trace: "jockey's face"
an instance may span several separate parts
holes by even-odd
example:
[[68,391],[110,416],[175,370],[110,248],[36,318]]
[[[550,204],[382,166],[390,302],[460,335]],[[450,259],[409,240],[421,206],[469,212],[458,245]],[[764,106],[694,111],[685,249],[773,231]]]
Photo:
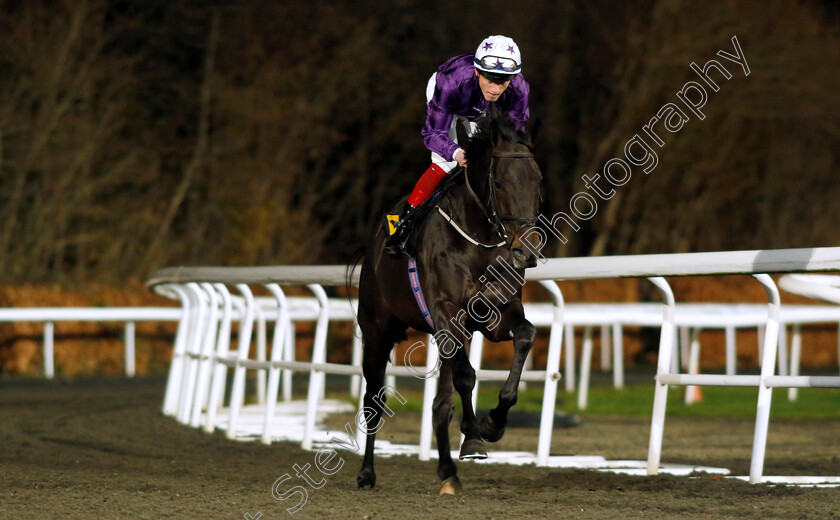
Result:
[[507,89],[511,82],[510,78],[503,83],[496,83],[488,79],[479,73],[478,69],[476,69],[476,76],[477,76],[480,88],[485,99],[489,102],[493,102],[497,101],[504,91]]

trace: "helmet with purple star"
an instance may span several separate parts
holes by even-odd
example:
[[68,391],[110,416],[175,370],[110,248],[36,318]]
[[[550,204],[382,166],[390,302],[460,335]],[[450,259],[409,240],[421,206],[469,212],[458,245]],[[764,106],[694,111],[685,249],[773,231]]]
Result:
[[504,83],[510,80],[517,74],[521,72],[521,55],[517,44],[509,37],[500,35],[488,36],[482,41],[475,53],[474,60],[474,65],[481,75],[495,83]]

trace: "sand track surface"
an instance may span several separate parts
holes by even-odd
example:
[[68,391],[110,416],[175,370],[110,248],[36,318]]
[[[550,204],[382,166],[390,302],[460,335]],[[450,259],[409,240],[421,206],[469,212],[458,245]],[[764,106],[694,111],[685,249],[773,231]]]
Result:
[[[160,413],[165,381],[159,378],[130,380],[117,378],[55,383],[37,380],[4,380],[0,384],[0,518],[241,518],[383,518],[401,519],[426,518],[840,518],[840,490],[754,485],[715,476],[685,477],[634,477],[590,471],[460,463],[459,472],[466,494],[439,498],[435,464],[408,457],[376,459],[377,487],[358,491],[354,480],[362,459],[354,454],[342,453],[345,464],[316,490],[295,476],[294,465],[312,464],[315,454],[288,443],[264,445],[229,441],[220,432],[210,435],[184,426]],[[742,476],[748,473],[752,434],[752,419],[667,418],[663,461],[725,467]],[[840,475],[840,420],[789,421],[771,420],[765,475]],[[582,425],[555,431],[553,451],[596,454],[612,459],[645,459],[649,424],[647,419],[582,416]],[[408,442],[419,429],[419,415],[407,412],[394,416],[382,433],[383,437]],[[535,449],[537,429],[510,427],[498,449]],[[299,501],[297,496],[281,502],[272,496],[272,486],[287,473],[292,478],[277,488],[280,493],[300,483],[308,489],[306,504],[293,515],[285,511]]]

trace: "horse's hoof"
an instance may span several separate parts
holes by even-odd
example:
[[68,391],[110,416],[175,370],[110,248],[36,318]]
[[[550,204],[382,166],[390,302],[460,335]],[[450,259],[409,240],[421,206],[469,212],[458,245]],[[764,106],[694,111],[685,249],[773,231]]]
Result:
[[484,447],[484,442],[480,439],[471,439],[469,440],[465,440],[461,447],[459,458],[460,460],[471,459],[487,459],[487,454]]
[[459,495],[463,493],[463,489],[458,477],[451,477],[442,482],[439,495]]
[[361,489],[367,486],[374,487],[376,480],[375,471],[371,470],[364,469],[359,472],[357,476],[357,480],[358,488]]
[[496,428],[489,414],[484,416],[479,425],[479,433],[482,439],[489,442],[497,442],[502,438],[505,432],[505,427]]

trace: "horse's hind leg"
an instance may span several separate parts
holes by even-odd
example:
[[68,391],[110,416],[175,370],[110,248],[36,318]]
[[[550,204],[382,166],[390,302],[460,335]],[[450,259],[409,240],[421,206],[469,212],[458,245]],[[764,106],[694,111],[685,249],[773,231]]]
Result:
[[499,399],[497,407],[490,411],[482,420],[479,427],[481,438],[489,442],[495,442],[501,439],[504,434],[509,409],[516,403],[518,395],[518,388],[525,361],[534,341],[536,330],[534,326],[520,314],[516,312],[515,317],[516,321],[511,330],[514,336],[514,357],[509,374],[499,393]]
[[433,402],[433,426],[436,437],[439,456],[437,473],[442,483],[440,494],[459,494],[463,491],[457,475],[457,468],[451,457],[450,449],[449,426],[452,416],[454,388],[452,382],[452,371],[450,365],[447,359],[440,369],[437,394]]
[[364,414],[366,421],[366,443],[363,464],[357,476],[357,482],[359,489],[367,486],[374,487],[376,480],[374,468],[374,447],[376,432],[380,429],[385,397],[382,391],[384,384],[385,373],[391,350],[394,344],[405,331],[405,326],[400,324],[394,319],[387,321],[384,330],[377,330],[377,327],[363,318],[362,310],[360,309],[360,326],[362,327],[364,343],[363,372],[366,383],[366,390],[364,398]]

